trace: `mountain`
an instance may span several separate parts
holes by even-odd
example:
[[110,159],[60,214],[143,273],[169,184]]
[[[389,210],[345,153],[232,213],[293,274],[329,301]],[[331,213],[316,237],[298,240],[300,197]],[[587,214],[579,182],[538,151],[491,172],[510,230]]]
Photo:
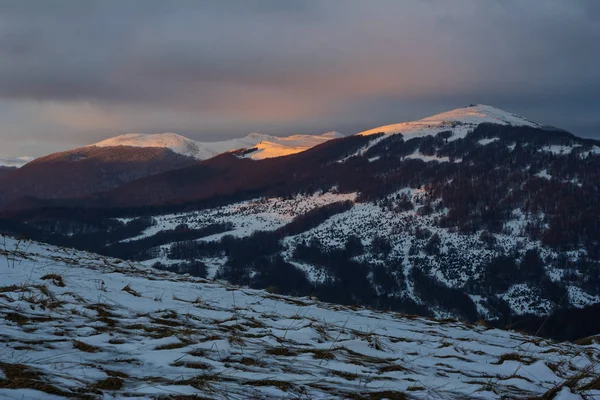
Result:
[[312,147],[343,135],[337,132],[331,132],[321,135],[295,135],[287,137],[278,137],[255,133],[250,134],[243,138],[216,142],[198,142],[173,133],[155,134],[127,134],[115,137],[81,148],[52,154],[35,160],[13,174],[0,173],[0,208],[25,208],[39,206],[40,202],[56,199],[74,199],[119,187],[131,181],[196,164],[200,160],[206,160],[222,153],[231,153],[241,158],[262,159],[284,156],[301,152]]
[[492,107],[479,105],[462,108],[425,119],[378,128],[356,135],[327,141],[297,154],[259,160],[243,158],[244,152],[227,153],[180,168],[139,179],[77,199],[40,202],[22,212],[0,213],[0,228],[46,242],[144,263],[155,268],[196,275],[290,295],[312,295],[324,301],[412,313],[435,318],[456,318],[473,323],[481,319],[500,327],[510,326],[548,337],[571,340],[600,332],[595,315],[600,299],[600,142],[541,125]]
[[11,173],[17,169],[18,168],[14,167],[0,166],[0,178],[5,175],[7,175]]
[[448,129],[453,131],[453,139],[462,138],[480,124],[485,123],[515,126],[526,126],[536,128],[543,128],[543,126],[520,116],[490,106],[478,104],[480,105],[471,105],[461,108],[438,114],[415,121],[388,125],[361,132],[359,135],[371,135],[375,133],[383,133],[386,135],[391,135],[401,133],[406,140],[413,138],[437,134],[439,132]]
[[191,165],[197,162],[195,159],[178,154],[163,148],[146,148],[122,147],[117,150],[113,148],[87,147],[56,153],[33,160],[12,173],[0,177],[0,207],[23,207],[30,203],[22,200],[28,198],[39,199],[76,198],[96,192],[104,191],[135,179]]
[[205,160],[223,153],[239,150],[245,150],[244,155],[253,159],[260,159],[283,156],[297,153],[334,138],[339,138],[344,136],[337,132],[331,132],[321,135],[296,135],[285,137],[279,137],[256,133],[252,133],[242,138],[215,142],[203,142],[195,141],[174,133],[150,134],[127,134],[108,139],[89,146],[104,147],[128,146],[139,147],[149,147],[168,148],[177,153],[201,160]]
[[19,157],[15,158],[0,158],[0,167],[4,166],[5,167],[14,167],[18,168],[21,167],[34,159],[33,157]]
[[599,337],[589,337],[577,344],[557,342],[515,332],[465,324],[450,320],[435,320],[408,315],[321,303],[310,297],[294,298],[147,268],[139,264],[39,243],[5,238],[0,267],[0,338],[3,344],[0,365],[0,397],[33,399],[167,398],[255,399],[297,398],[302,399],[490,399],[525,398],[582,400],[600,397]]

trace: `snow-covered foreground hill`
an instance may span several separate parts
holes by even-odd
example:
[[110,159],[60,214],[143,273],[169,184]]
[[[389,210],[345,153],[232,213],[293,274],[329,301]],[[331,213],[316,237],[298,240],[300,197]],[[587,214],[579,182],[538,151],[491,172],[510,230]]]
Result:
[[598,398],[600,394],[600,346],[591,339],[584,345],[560,343],[506,331],[369,310],[329,305],[306,298],[291,298],[260,291],[239,288],[180,275],[158,272],[136,264],[76,251],[6,238],[0,256],[0,397],[36,399],[63,398],[154,398],[161,397],[227,399],[268,398],[327,399],[406,399],[523,398],[531,396],[566,399]]

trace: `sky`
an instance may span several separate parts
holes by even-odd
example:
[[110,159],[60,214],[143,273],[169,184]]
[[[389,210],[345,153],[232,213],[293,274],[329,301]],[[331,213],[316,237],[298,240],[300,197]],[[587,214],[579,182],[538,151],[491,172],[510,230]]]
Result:
[[472,103],[488,104],[585,137],[600,137],[600,1],[596,0],[368,0],[321,1],[315,0],[177,0],[85,0],[0,0],[0,157],[35,156],[85,145],[126,132],[175,132],[197,140],[220,140],[258,132],[279,135],[336,131],[351,134],[382,125],[417,119]]

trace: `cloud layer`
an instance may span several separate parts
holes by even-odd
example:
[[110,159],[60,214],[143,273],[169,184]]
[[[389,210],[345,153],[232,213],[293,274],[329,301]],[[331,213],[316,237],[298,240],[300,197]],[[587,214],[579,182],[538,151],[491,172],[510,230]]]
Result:
[[83,144],[124,132],[150,132],[173,131],[206,140],[237,136],[253,131],[282,134],[336,130],[352,133],[374,126],[417,118],[473,102],[490,104],[587,136],[600,136],[600,50],[600,6],[596,0],[548,0],[543,2],[454,0],[311,1],[244,0],[221,2],[195,0],[185,1],[34,1],[0,2],[0,156],[28,154],[35,155]]

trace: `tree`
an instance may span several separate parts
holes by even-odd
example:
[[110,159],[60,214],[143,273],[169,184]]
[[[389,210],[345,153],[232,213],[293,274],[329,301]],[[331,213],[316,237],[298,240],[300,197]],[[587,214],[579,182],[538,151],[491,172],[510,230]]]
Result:
[[392,247],[388,239],[382,236],[375,236],[371,242],[371,251],[375,254],[381,256],[387,257],[391,251]]
[[425,252],[429,255],[438,255],[440,254],[440,250],[441,240],[438,234],[436,233],[431,236],[424,248]]
[[354,235],[349,235],[346,240],[345,247],[345,251],[348,257],[352,257],[360,255],[364,253],[364,247],[362,241],[358,236]]

